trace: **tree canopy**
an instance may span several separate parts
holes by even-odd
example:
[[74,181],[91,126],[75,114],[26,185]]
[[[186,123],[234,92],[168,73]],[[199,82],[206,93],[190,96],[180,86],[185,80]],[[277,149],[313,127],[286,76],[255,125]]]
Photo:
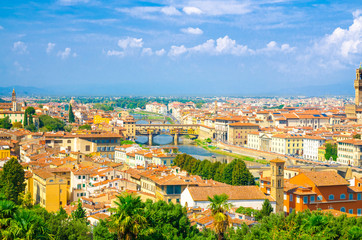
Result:
[[20,163],[14,158],[12,158],[4,164],[3,171],[0,172],[0,191],[6,198],[7,199],[12,201],[16,203],[19,203],[19,195],[25,190],[24,177],[24,170]]
[[64,130],[65,124],[64,122],[58,119],[50,117],[51,116],[45,115],[41,115],[39,118],[39,122],[40,122],[39,126],[40,128],[44,128],[48,131],[59,131]]
[[174,161],[175,165],[188,172],[197,175],[201,176],[206,179],[213,179],[213,180],[237,186],[240,185],[255,185],[255,181],[253,176],[247,168],[244,161],[239,159],[234,159],[231,163],[227,164],[222,164],[219,162],[212,163],[207,160],[199,160],[189,155],[185,154],[177,155]]
[[0,119],[0,128],[9,129],[12,127],[11,120],[10,122],[9,116],[5,116],[7,117]]

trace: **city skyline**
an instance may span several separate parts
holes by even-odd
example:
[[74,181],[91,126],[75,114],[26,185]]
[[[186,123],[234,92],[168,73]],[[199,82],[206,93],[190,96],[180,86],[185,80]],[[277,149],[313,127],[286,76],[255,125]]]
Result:
[[354,71],[360,64],[362,53],[362,9],[353,1],[346,1],[342,4],[325,1],[271,1],[165,1],[161,4],[156,1],[131,1],[119,3],[115,1],[69,0],[60,0],[37,3],[26,3],[22,1],[14,1],[2,4],[0,8],[0,41],[1,47],[0,78],[3,87],[18,86],[36,87],[60,94],[104,95],[108,93],[112,95],[248,95],[279,94],[302,90],[308,95],[326,86],[325,94],[345,93],[345,88],[353,95],[350,87],[355,77]]

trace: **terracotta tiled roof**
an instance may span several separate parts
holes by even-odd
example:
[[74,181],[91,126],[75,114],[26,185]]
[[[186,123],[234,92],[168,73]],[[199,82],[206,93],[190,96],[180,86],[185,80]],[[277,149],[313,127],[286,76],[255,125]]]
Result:
[[349,182],[342,177],[337,173],[333,171],[326,171],[322,172],[304,172],[300,174],[303,174],[311,180],[317,186],[328,186],[345,185],[349,185]]
[[194,201],[208,201],[208,196],[212,197],[215,195],[219,195],[224,193],[228,195],[229,196],[229,200],[250,200],[265,199],[267,198],[261,190],[256,186],[222,186],[218,187],[188,187],[188,189]]

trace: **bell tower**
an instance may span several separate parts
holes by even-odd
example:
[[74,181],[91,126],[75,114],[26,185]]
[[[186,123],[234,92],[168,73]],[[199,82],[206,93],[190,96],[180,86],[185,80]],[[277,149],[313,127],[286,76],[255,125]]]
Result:
[[284,212],[283,208],[284,206],[284,167],[285,161],[284,161],[280,159],[275,159],[270,161],[271,171],[271,192],[270,190],[271,195],[276,201],[276,207],[275,212],[277,213]]
[[13,89],[12,94],[12,111],[18,111],[17,107],[16,96],[15,89]]
[[362,66],[360,65],[361,66],[357,69],[356,70],[356,80],[354,81],[355,95],[355,102],[356,106],[358,106],[362,105]]

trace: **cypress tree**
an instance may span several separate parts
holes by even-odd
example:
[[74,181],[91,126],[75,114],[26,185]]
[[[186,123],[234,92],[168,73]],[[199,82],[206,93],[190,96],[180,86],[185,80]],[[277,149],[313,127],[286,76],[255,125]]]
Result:
[[24,120],[23,127],[25,128],[28,124],[28,120],[27,111],[25,111],[24,116]]
[[244,173],[242,167],[240,163],[237,163],[234,167],[232,174],[232,185],[238,186],[243,185],[244,185],[243,182],[243,177]]
[[29,125],[32,125],[33,123],[33,117],[30,113],[29,118]]
[[267,199],[265,199],[264,203],[263,203],[261,211],[261,215],[264,217],[265,216],[269,216],[273,211],[273,209],[271,205],[269,200]]
[[75,121],[74,112],[73,114],[72,107],[72,106],[73,105],[69,104],[69,123],[74,123]]
[[19,202],[19,195],[24,192],[25,188],[24,180],[25,176],[24,170],[20,163],[14,158],[12,158],[4,164],[4,166],[3,170],[0,175],[0,191],[5,195],[7,200],[10,200],[18,204]]

